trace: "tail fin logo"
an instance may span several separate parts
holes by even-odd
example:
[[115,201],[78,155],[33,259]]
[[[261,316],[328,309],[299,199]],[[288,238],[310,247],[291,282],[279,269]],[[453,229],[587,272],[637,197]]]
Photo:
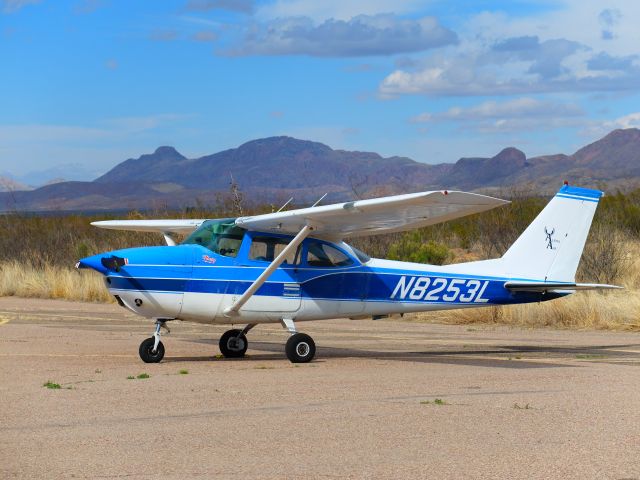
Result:
[[545,227],[546,241],[547,245],[546,248],[548,249],[555,250],[556,248],[553,244],[559,242],[552,237],[555,233],[555,228],[552,228],[550,232],[546,226]]

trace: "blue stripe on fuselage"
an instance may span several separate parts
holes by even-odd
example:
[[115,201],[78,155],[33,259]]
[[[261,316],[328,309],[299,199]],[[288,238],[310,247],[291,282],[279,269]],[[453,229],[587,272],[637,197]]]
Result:
[[[341,301],[363,301],[417,303],[478,304],[499,304],[529,302],[553,298],[559,295],[528,293],[513,293],[504,288],[506,278],[470,276],[435,272],[410,272],[387,269],[375,269],[362,266],[356,268],[306,271],[278,271],[257,291],[256,295],[289,298],[318,299]],[[126,266],[120,273],[109,276],[110,288],[117,290],[168,292],[185,292],[242,295],[262,270],[233,267],[233,278],[224,278],[225,269],[219,268],[196,272],[200,278],[189,279],[186,275],[173,278],[155,278],[152,273],[161,270],[166,274],[166,269],[147,266]],[[293,294],[292,284],[300,284],[299,294]],[[147,276],[137,276],[144,272]]]

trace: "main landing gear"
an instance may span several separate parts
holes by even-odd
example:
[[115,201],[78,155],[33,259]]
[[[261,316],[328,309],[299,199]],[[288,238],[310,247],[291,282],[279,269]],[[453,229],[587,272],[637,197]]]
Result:
[[295,325],[292,319],[282,319],[282,325],[287,328],[291,335],[287,341],[285,347],[285,351],[288,359],[293,363],[305,363],[309,362],[314,358],[316,349],[314,340],[307,334],[297,332]]
[[246,335],[256,324],[249,324],[243,330],[235,329],[226,331],[221,337],[219,341],[219,348],[222,354],[226,358],[243,358],[248,347],[248,341]]
[[[293,363],[305,363],[309,362],[314,358],[316,349],[314,341],[309,335],[297,332],[293,320],[289,319],[283,319],[282,324],[291,334],[285,345],[285,351],[288,359]],[[249,324],[243,330],[235,329],[229,330],[222,335],[219,342],[219,347],[222,354],[225,358],[240,358],[244,356],[248,347],[248,343],[246,333],[253,328],[256,324]]]
[[[291,334],[285,345],[285,351],[288,359],[293,363],[306,363],[314,359],[316,349],[315,342],[309,335],[297,332],[293,319],[283,319],[282,324]],[[243,329],[232,329],[225,332],[219,340],[219,347],[222,354],[225,358],[243,358],[248,347],[247,333],[257,324],[249,324]],[[146,339],[140,344],[139,351],[140,358],[146,363],[158,363],[163,359],[165,352],[164,344],[160,341],[161,329],[165,329],[169,333],[166,323],[169,319],[157,319],[155,325],[155,331],[152,337]]]

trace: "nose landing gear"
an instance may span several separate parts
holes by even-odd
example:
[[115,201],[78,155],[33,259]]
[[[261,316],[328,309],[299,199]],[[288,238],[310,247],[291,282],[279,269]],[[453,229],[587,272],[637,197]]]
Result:
[[170,331],[166,325],[166,320],[162,320],[158,319],[155,324],[156,326],[155,331],[152,337],[146,339],[140,344],[139,351],[140,358],[146,363],[158,363],[164,358],[165,349],[163,344],[160,340],[161,335],[160,331],[163,327],[169,333]]

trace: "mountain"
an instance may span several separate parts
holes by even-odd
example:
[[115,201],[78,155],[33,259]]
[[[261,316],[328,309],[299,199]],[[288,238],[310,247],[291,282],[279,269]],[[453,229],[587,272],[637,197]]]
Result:
[[0,192],[11,192],[28,190],[32,189],[30,187],[15,180],[9,176],[0,176]]
[[182,171],[184,164],[188,162],[187,158],[175,150],[175,148],[168,146],[162,146],[156,149],[154,153],[142,155],[137,159],[129,159],[121,163],[105,174],[95,180],[96,183],[115,183],[136,181],[146,183],[154,183],[158,182],[169,181],[176,176],[176,173]]
[[361,197],[434,189],[463,189],[489,192],[523,186],[545,194],[554,193],[565,178],[576,185],[627,189],[640,186],[640,129],[616,130],[571,155],[557,154],[527,158],[524,152],[512,147],[505,148],[491,158],[476,157],[462,158],[454,164],[429,165],[403,157],[384,157],[372,152],[335,150],[321,143],[281,136],[254,140],[235,148],[190,160],[171,146],[158,147],[154,152],[124,161],[92,182],[63,182],[47,185],[32,191],[14,191],[0,194],[0,209],[41,210],[86,210],[173,207],[193,205],[197,199],[204,203],[214,203],[228,193],[232,177],[249,200],[265,203],[279,203],[293,195],[298,203],[310,202],[325,193],[330,193],[326,201],[336,201]]
[[433,184],[448,167],[425,165],[403,157],[384,158],[375,153],[334,150],[324,144],[287,137],[272,137],[248,142],[236,148],[190,160],[184,157],[171,147],[161,147],[152,154],[127,160],[95,181],[101,183],[109,183],[136,180],[145,182],[178,184],[193,189],[227,190],[232,176],[241,188],[250,190],[275,189],[293,190],[297,189],[318,188],[333,192],[350,190],[353,183],[374,186],[390,184],[400,187],[409,181],[413,184]]

